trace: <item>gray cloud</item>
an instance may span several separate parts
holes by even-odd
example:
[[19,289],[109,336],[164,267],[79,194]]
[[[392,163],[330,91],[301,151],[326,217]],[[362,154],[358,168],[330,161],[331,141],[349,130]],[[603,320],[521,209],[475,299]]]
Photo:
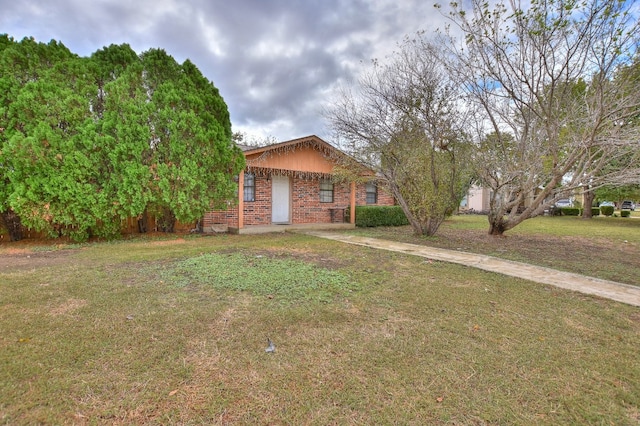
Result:
[[435,28],[441,18],[432,5],[421,0],[312,0],[295,2],[282,0],[195,0],[189,1],[167,0],[59,0],[55,2],[48,0],[1,0],[0,30],[17,39],[30,35],[43,43],[53,39],[60,41],[76,53],[86,56],[107,45],[127,43],[138,53],[153,48],[163,48],[180,62],[188,58],[217,86],[228,104],[234,129],[261,137],[271,136],[281,140],[299,137],[312,133],[328,137],[320,112],[336,87],[354,78],[373,57],[384,58],[405,35]]

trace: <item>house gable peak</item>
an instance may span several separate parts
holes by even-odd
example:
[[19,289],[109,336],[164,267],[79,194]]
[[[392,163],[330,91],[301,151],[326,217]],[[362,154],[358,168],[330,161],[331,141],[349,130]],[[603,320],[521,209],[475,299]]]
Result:
[[316,135],[309,135],[309,136],[298,138],[291,140],[258,147],[243,145],[239,145],[246,155],[255,155],[264,152],[273,151],[278,152],[294,150],[299,147],[312,147],[321,151],[326,154],[336,155],[338,153],[342,154],[339,150]]

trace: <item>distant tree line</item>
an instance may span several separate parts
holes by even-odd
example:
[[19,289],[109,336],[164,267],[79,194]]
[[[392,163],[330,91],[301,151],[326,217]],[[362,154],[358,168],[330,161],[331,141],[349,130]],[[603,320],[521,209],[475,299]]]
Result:
[[128,218],[154,215],[161,230],[171,231],[176,221],[184,223],[196,222],[211,206],[219,206],[236,196],[236,184],[232,178],[244,168],[244,156],[232,141],[231,124],[227,107],[217,88],[188,59],[180,65],[162,49],[152,49],[138,55],[127,44],[107,46],[88,57],[80,57],[58,42],[40,43],[29,37],[18,42],[8,35],[0,35],[0,213],[12,239],[19,239],[21,225],[54,236],[67,235],[76,240],[86,240],[89,236],[114,237],[120,233],[122,221]]

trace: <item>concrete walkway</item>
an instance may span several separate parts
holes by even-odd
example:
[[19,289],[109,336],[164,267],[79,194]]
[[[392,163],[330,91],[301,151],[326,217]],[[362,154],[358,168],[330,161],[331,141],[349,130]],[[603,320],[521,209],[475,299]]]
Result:
[[311,231],[304,231],[305,234],[347,243],[419,256],[435,260],[459,264],[532,281],[601,297],[636,306],[640,306],[640,287],[600,279],[528,264],[506,260],[484,255],[425,246],[351,235],[327,231]]

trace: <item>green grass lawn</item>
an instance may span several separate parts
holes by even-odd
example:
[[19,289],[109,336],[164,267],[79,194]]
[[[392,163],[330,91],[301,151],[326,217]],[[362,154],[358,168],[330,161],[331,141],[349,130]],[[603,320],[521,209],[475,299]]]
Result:
[[[600,424],[637,425],[640,421],[640,309],[631,306],[469,268],[300,235],[278,234],[254,236],[171,237],[69,246],[0,244],[0,424],[429,424]],[[265,353],[268,336],[277,345],[275,353]],[[466,218],[447,227],[474,227]]]

